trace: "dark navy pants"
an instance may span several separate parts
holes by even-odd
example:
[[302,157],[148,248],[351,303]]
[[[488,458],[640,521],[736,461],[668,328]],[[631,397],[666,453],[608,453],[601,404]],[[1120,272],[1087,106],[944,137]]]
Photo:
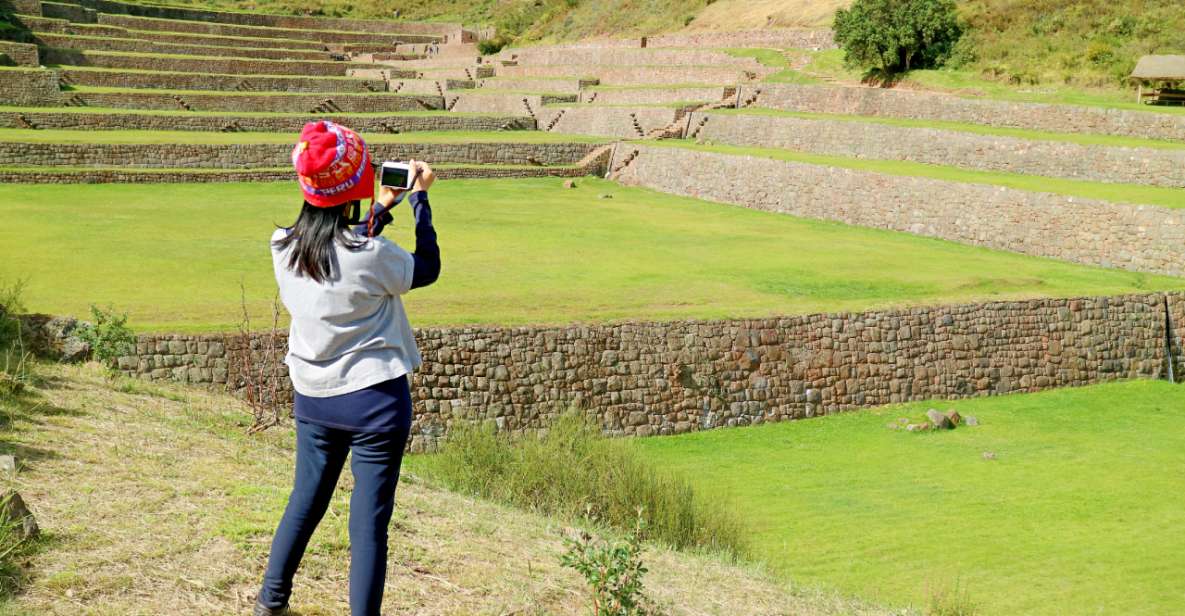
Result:
[[295,482],[287,507],[275,535],[259,599],[262,605],[273,609],[285,606],[292,592],[293,577],[314,531],[327,509],[347,455],[351,454],[351,468],[355,483],[350,503],[349,530],[351,557],[349,595],[352,616],[379,616],[386,572],[388,530],[402,458],[409,431],[405,428],[390,432],[355,432],[333,428],[297,419],[296,424],[297,441]]

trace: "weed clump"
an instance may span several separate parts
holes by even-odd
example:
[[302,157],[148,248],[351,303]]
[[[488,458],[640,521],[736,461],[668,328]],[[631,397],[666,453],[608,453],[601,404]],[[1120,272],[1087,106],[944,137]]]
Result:
[[707,503],[684,478],[660,470],[644,460],[623,441],[606,438],[589,421],[574,412],[561,416],[544,432],[517,438],[497,433],[492,425],[455,425],[438,454],[427,459],[426,474],[450,489],[545,513],[595,521],[623,531],[633,531],[641,508],[643,521],[642,539],[660,542],[677,549],[701,549],[736,558],[746,553],[743,526],[733,513],[717,502]]

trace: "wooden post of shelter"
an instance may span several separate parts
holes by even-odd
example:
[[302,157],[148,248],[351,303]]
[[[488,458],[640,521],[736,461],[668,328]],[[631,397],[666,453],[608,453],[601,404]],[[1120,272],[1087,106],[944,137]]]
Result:
[[[1137,83],[1138,87],[1137,98],[1138,102],[1145,102],[1153,104],[1170,104],[1185,105],[1185,90],[1180,89],[1180,84],[1185,81],[1185,55],[1147,55],[1139,60],[1129,79]],[[1145,94],[1145,85],[1152,89]]]

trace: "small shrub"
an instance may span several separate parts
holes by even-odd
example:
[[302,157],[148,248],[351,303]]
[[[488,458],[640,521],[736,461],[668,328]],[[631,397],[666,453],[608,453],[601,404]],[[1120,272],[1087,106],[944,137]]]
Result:
[[478,42],[477,45],[478,50],[481,55],[491,55],[499,52],[510,43],[510,39],[502,34],[498,34],[492,38]]
[[92,304],[91,309],[92,323],[80,323],[76,331],[79,338],[90,346],[93,358],[101,363],[108,369],[109,375],[114,375],[118,358],[135,350],[136,337],[126,323],[128,318],[126,314],[116,313],[111,306],[104,310]]
[[926,616],[976,616],[979,612],[978,606],[972,601],[966,589],[957,580],[953,586],[943,586],[936,588],[931,588],[929,592],[929,602],[926,612]]
[[591,533],[584,531],[574,538],[565,538],[566,551],[560,559],[563,565],[574,569],[584,577],[591,590],[593,614],[597,616],[657,616],[662,613],[644,594],[643,577],[647,571],[641,557],[645,521],[639,510],[635,528],[622,539],[613,541],[595,537]]
[[883,75],[905,72],[917,68],[932,68],[942,65],[950,56],[964,29],[956,13],[956,6],[953,0],[855,0],[849,9],[838,9],[833,24],[835,40],[845,52],[845,63],[848,67],[873,71]]
[[599,430],[579,415],[568,412],[540,434],[518,438],[496,433],[492,426],[454,425],[439,454],[426,460],[426,474],[452,490],[550,514],[577,517],[586,516],[624,532],[633,528],[639,507],[643,510],[645,539],[658,541],[679,549],[694,548],[712,550],[735,558],[745,552],[743,525],[719,500],[709,503],[698,496],[686,480],[653,467],[629,447],[628,443],[602,436]]
[[23,297],[26,281],[19,279],[7,284],[0,285],[0,347],[5,347],[16,343],[20,336],[21,325],[17,315],[25,311],[25,307],[23,303]]

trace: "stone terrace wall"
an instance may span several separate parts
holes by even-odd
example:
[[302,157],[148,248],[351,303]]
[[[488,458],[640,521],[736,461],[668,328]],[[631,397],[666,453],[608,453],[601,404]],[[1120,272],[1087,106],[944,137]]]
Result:
[[77,23],[95,23],[97,19],[96,11],[74,4],[44,1],[41,5],[41,14],[49,18],[63,19]]
[[260,27],[196,21],[175,21],[100,13],[97,23],[131,29],[258,38],[279,38],[321,42],[323,44],[364,44],[373,43],[377,37],[382,36],[393,44],[399,43],[425,43],[437,41],[437,36],[413,34],[395,34],[381,35],[369,32],[351,32]]
[[1074,133],[1094,133],[1160,139],[1185,140],[1185,115],[1127,110],[964,98],[945,94],[877,88],[830,86],[762,85],[742,87],[742,99],[753,106],[794,111],[841,114],[850,114],[964,122],[988,125]]
[[836,45],[829,29],[766,29],[750,31],[730,32],[705,31],[678,33],[646,37],[644,47],[678,47],[695,48],[728,47],[766,47],[804,49],[834,49]]
[[42,60],[47,64],[56,64],[117,69],[257,75],[345,76],[350,68],[364,68],[368,65],[328,61],[284,60],[260,60],[220,57],[212,57],[149,55],[136,55],[117,52],[81,51],[72,49],[42,48]]
[[[535,113],[539,129],[561,133],[633,139],[644,138],[654,131],[668,128],[685,114],[682,110],[673,108],[649,107],[568,106],[570,107],[545,107]],[[681,122],[676,128],[680,131],[683,127]]]
[[[752,208],[869,227],[890,229],[965,243],[1088,264],[1179,276],[1185,275],[1185,210],[1104,202],[1000,187],[885,174],[749,156],[728,155],[682,148],[634,144],[618,147],[611,169],[615,180],[677,194]],[[713,169],[715,182],[687,183],[687,169]]]
[[177,7],[149,6],[119,2],[111,0],[81,0],[83,4],[107,13],[177,20],[186,20],[268,27],[325,30],[352,31],[370,34],[378,33],[434,35],[443,36],[450,35],[460,39],[461,28],[460,24],[374,20],[365,20],[325,17],[273,15],[264,14],[221,12]]
[[0,41],[0,65],[5,64],[3,60],[5,57],[14,65],[37,67],[40,66],[38,50],[36,45],[31,44]]
[[[1164,294],[1072,299],[1049,299],[734,321],[644,323],[559,327],[419,329],[416,336],[426,363],[412,378],[415,403],[412,450],[426,450],[457,421],[491,420],[502,430],[513,432],[543,427],[558,413],[575,406],[594,411],[608,434],[646,436],[803,418],[862,407],[929,398],[954,398],[1024,392],[1128,378],[1158,378],[1167,371]],[[244,344],[216,336],[141,336],[136,354],[119,360],[119,367],[129,374],[240,388]],[[253,342],[255,363],[272,366],[288,388],[284,367],[265,354],[261,336]],[[1182,297],[1171,295],[1179,315]],[[1179,339],[1173,360],[1180,366]]]
[[241,75],[165,72],[130,72],[73,68],[62,68],[60,72],[64,83],[71,85],[172,90],[195,90],[241,92],[281,92],[362,93],[387,91],[388,85],[385,80],[372,78]]
[[279,60],[296,60],[327,61],[331,60],[329,52],[311,50],[257,49],[244,45],[240,47],[171,43],[133,39],[98,37],[83,37],[62,34],[42,33],[35,36],[39,45],[63,49],[164,54],[181,54]]
[[[129,166],[141,168],[179,168],[228,169],[283,168],[291,165],[291,144],[79,144],[0,142],[0,166]],[[376,160],[403,160],[409,158],[444,163],[519,165],[570,165],[578,162],[602,145],[583,143],[505,143],[484,143],[370,144]]]
[[586,90],[581,93],[581,102],[587,104],[614,105],[666,104],[684,102],[717,102],[723,100],[733,101],[736,93],[736,87],[680,87],[678,88],[634,88],[624,89]]
[[738,69],[729,67],[653,66],[624,67],[616,65],[527,65],[498,67],[498,76],[534,78],[579,78],[594,77],[599,79],[601,85],[652,85],[675,84],[732,84],[748,82],[758,78],[769,72],[769,68]]
[[327,94],[202,94],[190,92],[179,95],[129,91],[112,93],[94,92],[73,93],[68,97],[78,104],[96,107],[147,110],[167,110],[306,113],[354,113],[438,110],[444,107],[443,97],[393,94]]
[[369,133],[394,133],[420,131],[463,130],[474,131],[535,130],[535,120],[525,116],[472,116],[468,115],[402,116],[336,116],[332,114],[285,117],[238,115],[213,116],[179,113],[174,114],[67,112],[0,112],[0,128],[25,128],[81,130],[176,130],[222,132],[287,132],[298,133],[306,122],[325,120],[335,121],[359,131]]
[[6,9],[19,14],[26,15],[41,15],[41,4],[40,0],[0,0],[0,10]]
[[698,140],[725,144],[793,149],[808,152],[859,158],[902,160],[959,167],[1108,182],[1133,183],[1178,188],[1185,188],[1185,149],[1115,147],[986,135],[950,130],[891,126],[872,122],[708,113],[695,113],[691,119],[692,133]]
[[11,105],[61,105],[62,95],[59,85],[59,79],[57,71],[37,69],[0,69],[0,104]]
[[720,51],[705,49],[582,48],[572,49],[567,48],[555,49],[543,47],[517,50],[517,62],[533,65],[583,65],[656,66],[725,66],[751,69],[755,70],[764,67],[753,57],[738,57]]

